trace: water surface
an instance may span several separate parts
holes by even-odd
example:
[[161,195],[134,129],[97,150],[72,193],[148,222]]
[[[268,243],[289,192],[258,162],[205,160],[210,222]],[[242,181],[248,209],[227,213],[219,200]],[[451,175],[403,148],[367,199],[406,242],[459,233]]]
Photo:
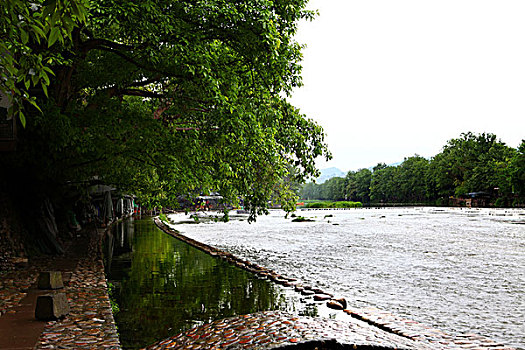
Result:
[[[394,209],[362,209],[322,211],[298,211],[298,215],[313,218],[316,222],[294,223],[279,211],[272,211],[269,216],[260,217],[255,224],[233,220],[227,223],[187,224],[173,226],[183,234],[274,270],[288,277],[294,277],[309,284],[346,297],[352,307],[374,306],[446,331],[453,334],[473,332],[513,346],[525,348],[525,224],[525,211],[475,209],[398,208]],[[181,220],[180,215],[173,215],[173,220]]]
[[115,297],[120,310],[115,316],[123,348],[128,349],[142,348],[153,343],[191,328],[217,319],[267,310],[277,310],[290,311],[306,314],[316,314],[315,306],[299,307],[305,303],[289,291],[266,280],[259,279],[254,275],[217,258],[212,257],[199,250],[168,235],[157,228],[150,218],[132,222],[131,220],[116,225],[106,240],[105,249],[107,280],[115,286]]

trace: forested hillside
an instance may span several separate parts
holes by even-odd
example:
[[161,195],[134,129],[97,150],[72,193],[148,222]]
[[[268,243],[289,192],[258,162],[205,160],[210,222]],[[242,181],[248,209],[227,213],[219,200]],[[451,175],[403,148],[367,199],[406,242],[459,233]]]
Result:
[[348,172],[346,176],[333,178],[322,184],[309,183],[303,186],[300,192],[301,198],[308,199],[341,200],[359,201],[363,203],[415,203],[444,205],[451,204],[452,198],[485,198],[488,204],[500,206],[516,206],[525,204],[525,141],[516,149],[507,146],[492,134],[475,134],[468,132],[448,141],[440,153],[429,159],[415,155],[407,158],[398,166],[388,166],[383,163],[376,165],[373,170],[363,169]]

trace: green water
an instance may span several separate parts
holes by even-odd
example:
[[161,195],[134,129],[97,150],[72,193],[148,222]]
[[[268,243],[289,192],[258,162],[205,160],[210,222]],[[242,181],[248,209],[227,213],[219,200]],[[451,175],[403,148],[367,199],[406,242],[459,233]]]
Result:
[[141,348],[198,325],[222,318],[265,310],[289,310],[295,307],[284,289],[266,280],[259,279],[253,275],[222,260],[211,256],[168,235],[157,228],[150,218],[118,224],[106,240],[105,251],[107,278],[115,287],[114,298],[121,309],[115,316],[122,345],[125,349]]

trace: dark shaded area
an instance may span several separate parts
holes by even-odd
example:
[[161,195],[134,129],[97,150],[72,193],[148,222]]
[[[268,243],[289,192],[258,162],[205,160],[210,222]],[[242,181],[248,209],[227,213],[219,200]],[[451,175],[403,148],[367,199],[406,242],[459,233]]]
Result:
[[274,347],[273,349],[288,350],[353,350],[357,349],[362,350],[368,350],[395,349],[391,347],[375,346],[369,345],[345,344],[341,343],[334,339],[329,340],[316,340],[303,342],[295,344],[290,344],[278,347]]

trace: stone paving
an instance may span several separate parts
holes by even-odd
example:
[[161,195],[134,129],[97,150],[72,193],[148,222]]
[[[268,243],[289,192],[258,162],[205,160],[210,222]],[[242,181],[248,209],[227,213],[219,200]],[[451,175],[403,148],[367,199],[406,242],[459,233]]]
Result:
[[80,260],[72,275],[65,292],[70,306],[70,314],[62,320],[49,322],[41,336],[35,349],[121,349],[109,299],[100,248],[100,237],[94,237],[89,244],[87,256]]
[[[76,248],[77,251],[62,257],[47,257],[31,260],[26,268],[0,274],[0,294],[1,298],[0,309],[2,314],[16,315],[22,300],[26,295],[29,288],[34,288],[39,272],[49,270],[62,271],[62,275],[65,280],[64,288],[56,291],[66,293],[70,309],[70,314],[61,320],[47,322],[39,339],[35,339],[35,349],[121,349],[110,305],[101,254],[100,246],[102,231],[93,230],[87,233],[88,238],[79,242],[81,246]],[[24,330],[13,330],[19,332]]]
[[11,271],[0,274],[0,316],[6,313],[14,313],[14,307],[18,306],[20,302],[27,294],[25,291],[30,288],[31,285],[35,283],[38,274],[36,268],[32,267],[23,271]]
[[282,347],[295,344],[300,346],[311,341],[326,342],[331,342],[349,346],[354,349],[366,347],[372,347],[380,349],[433,349],[425,344],[383,331],[358,320],[352,320],[348,322],[324,318],[301,317],[278,311],[267,311],[258,313],[230,318],[217,321],[195,328],[178,335],[159,342],[146,348],[148,350],[173,349],[250,349],[266,349]]
[[344,312],[355,318],[376,326],[386,331],[420,342],[425,342],[431,344],[434,348],[439,347],[446,349],[471,349],[516,350],[501,343],[496,342],[488,338],[473,333],[469,334],[449,335],[440,330],[429,327],[415,321],[397,316],[373,307],[363,309],[345,309]]

